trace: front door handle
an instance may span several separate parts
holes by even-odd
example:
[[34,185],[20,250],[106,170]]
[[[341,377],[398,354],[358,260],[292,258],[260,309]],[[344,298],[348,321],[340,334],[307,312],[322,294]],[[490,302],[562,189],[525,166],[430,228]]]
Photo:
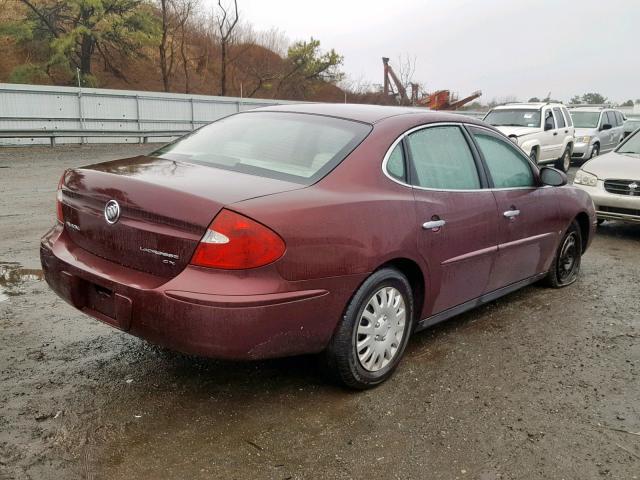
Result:
[[503,213],[504,217],[512,219],[512,218],[516,217],[520,214],[520,210],[516,209],[510,209],[512,210],[508,210]]
[[558,132],[554,132],[553,135],[556,136],[558,135]]
[[434,220],[426,222],[422,225],[422,228],[426,230],[431,230],[438,229],[445,225],[446,221],[441,219],[437,220]]

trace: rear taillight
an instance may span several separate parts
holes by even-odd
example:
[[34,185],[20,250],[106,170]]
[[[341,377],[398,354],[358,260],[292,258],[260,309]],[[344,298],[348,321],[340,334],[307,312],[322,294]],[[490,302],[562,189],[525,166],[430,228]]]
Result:
[[282,256],[285,251],[285,244],[281,237],[267,227],[246,217],[231,211],[223,209],[216,217],[201,240],[191,260],[192,265],[215,268],[235,270],[254,268],[266,265],[273,262]]
[[64,217],[62,205],[62,188],[64,181],[65,176],[64,172],[59,181],[56,196],[56,207],[57,219],[59,223],[64,223]]

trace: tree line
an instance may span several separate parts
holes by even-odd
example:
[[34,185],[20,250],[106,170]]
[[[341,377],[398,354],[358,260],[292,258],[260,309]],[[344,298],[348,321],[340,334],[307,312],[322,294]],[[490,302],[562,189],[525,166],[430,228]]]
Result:
[[135,88],[152,89],[156,81],[164,91],[269,98],[309,99],[321,92],[338,95],[342,92],[335,85],[344,77],[341,68],[344,58],[332,49],[324,52],[318,39],[312,39],[290,43],[279,31],[255,32],[249,24],[242,21],[237,0],[220,0],[208,11],[196,0],[0,0],[0,40],[5,39],[5,50],[12,52],[15,65],[5,79],[13,83],[45,83],[90,86],[130,85]]

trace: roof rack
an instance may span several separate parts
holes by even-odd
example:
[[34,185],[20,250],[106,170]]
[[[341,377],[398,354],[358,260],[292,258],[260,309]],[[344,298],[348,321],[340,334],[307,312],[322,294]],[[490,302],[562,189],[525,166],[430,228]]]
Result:
[[569,107],[574,108],[592,108],[597,109],[614,108],[618,108],[612,104],[569,104]]

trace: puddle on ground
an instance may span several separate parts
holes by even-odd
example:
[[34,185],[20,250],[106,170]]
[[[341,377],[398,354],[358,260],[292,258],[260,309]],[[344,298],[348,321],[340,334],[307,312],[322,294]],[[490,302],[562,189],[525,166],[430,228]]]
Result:
[[39,281],[43,279],[43,272],[39,269],[24,269],[20,264],[13,262],[0,262],[0,302],[7,301],[10,297],[20,295],[23,293],[20,288],[25,282],[34,281]]

